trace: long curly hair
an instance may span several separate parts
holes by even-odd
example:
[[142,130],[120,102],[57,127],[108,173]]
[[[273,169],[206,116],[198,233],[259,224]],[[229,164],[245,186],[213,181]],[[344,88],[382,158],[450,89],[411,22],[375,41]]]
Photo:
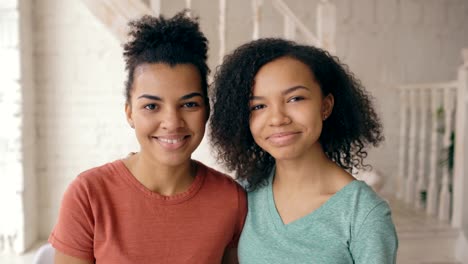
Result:
[[208,40],[200,30],[197,17],[191,18],[186,15],[189,10],[184,10],[168,20],[164,16],[154,17],[146,15],[137,20],[129,22],[130,29],[129,34],[130,40],[124,44],[124,56],[128,73],[127,79],[125,83],[125,94],[126,102],[130,103],[132,87],[134,78],[134,71],[139,65],[147,63],[163,63],[173,66],[179,64],[192,64],[199,70],[202,83],[201,82],[202,91],[205,97],[206,106],[209,114],[208,84],[207,77],[210,72],[207,62]]
[[256,144],[250,131],[249,122],[251,112],[249,105],[256,74],[263,65],[282,57],[290,57],[302,62],[310,68],[324,95],[332,94],[334,98],[334,106],[331,115],[324,121],[322,131],[319,140],[327,157],[349,172],[352,167],[360,168],[366,166],[363,160],[367,157],[366,147],[370,144],[377,146],[383,139],[381,123],[372,105],[371,97],[365,90],[361,83],[338,58],[319,48],[298,44],[294,42],[276,38],[267,38],[250,42],[241,46],[225,57],[222,65],[218,68],[214,78],[212,94],[213,113],[209,124],[211,143],[217,156],[218,161],[225,165],[229,171],[235,171],[236,178],[247,182],[247,190],[253,190],[265,183],[275,162],[274,158]]

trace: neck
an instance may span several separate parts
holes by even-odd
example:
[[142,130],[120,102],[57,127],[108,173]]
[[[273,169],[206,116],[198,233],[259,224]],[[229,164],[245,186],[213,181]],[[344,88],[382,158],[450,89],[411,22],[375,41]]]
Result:
[[276,174],[275,178],[287,178],[289,182],[296,181],[300,182],[306,180],[318,180],[323,177],[323,171],[333,163],[333,162],[329,160],[325,153],[321,152],[320,155],[309,155],[305,157],[299,159],[283,160],[276,160]]
[[306,192],[319,195],[326,194],[326,195],[335,193],[354,179],[353,177],[334,162],[329,159],[323,151],[320,151],[313,155],[308,154],[307,156],[300,159],[284,160],[276,160],[276,167],[275,178],[273,183],[273,187],[276,191],[280,189],[291,194],[303,192]]
[[301,190],[306,189],[309,191],[320,193],[327,189],[330,182],[335,177],[332,177],[338,166],[326,156],[322,149],[317,149],[313,153],[309,153],[301,157],[289,160],[276,160],[276,167],[275,178],[273,183],[276,188],[280,187],[281,188],[293,190]]
[[130,170],[138,181],[151,191],[156,192],[162,195],[169,196],[177,194],[186,191],[192,182],[196,174],[196,168],[194,163],[190,159],[183,163],[175,166],[170,166],[154,162],[151,158],[146,156],[141,153],[137,153],[128,159],[127,163]]

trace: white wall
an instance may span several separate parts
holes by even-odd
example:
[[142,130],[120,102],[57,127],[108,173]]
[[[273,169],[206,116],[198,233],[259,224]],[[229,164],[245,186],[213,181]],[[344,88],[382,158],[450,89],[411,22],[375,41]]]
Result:
[[[53,227],[61,197],[67,185],[80,171],[125,156],[127,152],[137,150],[132,130],[126,124],[123,108],[124,66],[119,43],[91,14],[80,1],[46,0],[36,0],[33,5],[34,15],[34,56],[36,97],[37,157],[37,178],[39,186],[40,236],[45,239]],[[393,176],[397,170],[397,157],[399,125],[398,114],[398,96],[395,86],[404,83],[455,80],[457,67],[461,64],[460,49],[468,44],[468,0],[337,0],[337,53],[361,79],[376,98],[376,105],[384,123],[384,131],[387,139],[381,147],[372,151],[369,161],[389,176]],[[250,0],[228,1],[227,34],[227,51],[250,39],[252,22]],[[217,26],[218,22],[218,6],[215,0],[193,0],[193,8],[201,17],[201,26],[210,39],[211,49],[210,64],[212,68],[218,60]],[[309,27],[314,29],[316,1],[304,0],[288,0],[288,4]],[[276,11],[266,4],[262,21],[267,22],[261,26],[261,36],[279,36],[282,31],[282,22],[276,18]],[[184,6],[184,0],[170,1],[162,1],[163,13],[171,15]],[[205,147],[194,156],[213,166],[213,159],[207,157],[209,150]]]
[[22,225],[23,219],[21,211],[22,204],[21,189],[23,178],[21,144],[22,133],[21,132],[21,126],[23,119],[21,108],[22,94],[20,80],[21,76],[20,69],[19,30],[19,10],[17,1],[13,0],[0,3],[0,56],[2,59],[0,62],[0,69],[3,74],[0,77],[0,119],[9,126],[2,126],[0,134],[0,207],[3,213],[11,217],[7,218],[2,217],[0,220],[0,254],[18,249],[23,244],[22,233],[23,235]]
[[24,178],[23,193],[22,191],[24,219],[23,223],[24,237],[24,245],[21,251],[25,250],[33,244],[38,239],[38,222],[39,218],[38,213],[37,202],[36,155],[37,146],[35,113],[36,107],[36,93],[34,83],[33,37],[33,13],[31,1],[25,0],[19,0],[20,20],[20,24],[19,28],[20,34],[20,51],[21,77],[20,81],[22,93],[22,99],[21,104],[23,121],[21,126],[22,138],[21,147],[22,155],[22,163]]
[[2,120],[2,128],[0,132],[0,209],[5,217],[0,218],[0,254],[11,252],[22,252],[37,239],[37,209],[35,205],[36,197],[35,170],[35,140],[34,99],[31,34],[31,6],[27,1],[17,0],[9,0],[0,2],[0,59],[0,72],[0,120]]
[[39,193],[40,225],[40,237],[47,238],[56,220],[61,197],[67,185],[81,171],[125,156],[128,152],[137,150],[132,130],[128,126],[125,119],[123,90],[124,84],[124,66],[120,44],[114,38],[91,14],[81,1],[45,0],[36,0],[34,4],[34,25],[35,39],[34,46],[35,64],[37,146],[37,164],[36,168]]

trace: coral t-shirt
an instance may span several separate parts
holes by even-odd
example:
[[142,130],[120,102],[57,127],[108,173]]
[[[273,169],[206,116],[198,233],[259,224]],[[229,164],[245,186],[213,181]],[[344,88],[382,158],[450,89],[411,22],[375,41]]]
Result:
[[64,195],[61,206],[57,223],[49,238],[49,242],[58,250],[68,255],[83,259],[92,260],[99,264],[104,263],[220,263],[226,248],[236,247],[244,222],[247,210],[245,192],[237,183],[227,176],[198,163],[198,172],[193,182],[187,191],[173,196],[164,196],[147,189],[134,177],[121,160],[120,160],[83,172],[71,183]]

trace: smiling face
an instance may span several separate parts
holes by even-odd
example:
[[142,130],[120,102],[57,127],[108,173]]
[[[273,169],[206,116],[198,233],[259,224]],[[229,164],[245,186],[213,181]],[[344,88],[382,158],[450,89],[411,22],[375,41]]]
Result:
[[255,77],[253,89],[253,95],[250,101],[251,116],[250,121],[250,129],[256,143],[278,161],[283,160],[294,160],[308,158],[318,151],[323,152],[319,140],[322,129],[323,120],[330,115],[333,107],[333,98],[331,94],[324,97],[320,87],[308,66],[296,59],[288,57],[282,57],[266,64],[259,70]]
[[201,85],[201,78],[199,72],[195,66],[190,64],[179,64],[172,66],[162,63],[144,64],[137,67],[135,71],[130,104],[126,104],[126,113],[128,121],[134,129],[141,148],[141,154],[149,158],[157,164],[169,166],[177,166],[189,161],[192,153],[199,145],[204,135],[207,118],[207,112]]

